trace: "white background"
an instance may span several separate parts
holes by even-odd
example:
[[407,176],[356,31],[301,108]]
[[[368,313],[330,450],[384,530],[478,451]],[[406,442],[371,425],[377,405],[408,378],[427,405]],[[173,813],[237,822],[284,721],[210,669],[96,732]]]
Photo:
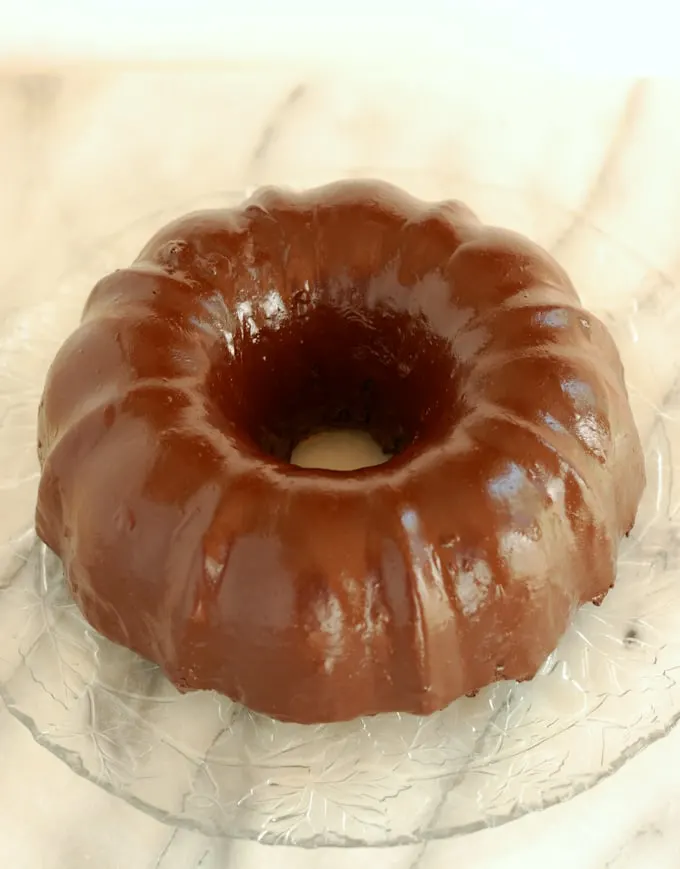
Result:
[[[180,57],[201,60],[298,60],[410,64],[414,66],[444,66],[472,58],[495,58],[500,65],[564,68],[580,72],[639,74],[680,72],[680,55],[677,48],[680,10],[672,0],[650,0],[631,2],[608,0],[570,0],[420,0],[342,0],[340,14],[328,4],[311,0],[193,0],[23,0],[0,0],[0,57],[42,63],[49,57],[137,60],[142,62]],[[318,10],[326,5],[326,15]]]

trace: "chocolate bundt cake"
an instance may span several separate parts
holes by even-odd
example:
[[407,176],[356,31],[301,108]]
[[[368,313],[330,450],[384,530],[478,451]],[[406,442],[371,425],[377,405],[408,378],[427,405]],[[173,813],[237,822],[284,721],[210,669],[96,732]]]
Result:
[[[547,253],[517,234],[483,225],[459,202],[426,203],[382,182],[343,182],[301,193],[264,188],[238,208],[191,213],[160,230],[131,265],[100,280],[88,299],[80,326],[61,348],[49,371],[39,414],[40,482],[36,521],[39,537],[61,557],[71,591],[88,621],[103,635],[158,663],[180,690],[213,689],[277,719],[324,723],[388,710],[427,714],[498,679],[530,679],[554,647],[580,603],[601,600],[615,579],[618,541],[632,528],[644,483],[643,459],[616,347],[603,324],[583,309],[566,273]],[[385,464],[345,472],[295,467],[290,452],[308,434],[338,427],[366,430],[391,457]]]

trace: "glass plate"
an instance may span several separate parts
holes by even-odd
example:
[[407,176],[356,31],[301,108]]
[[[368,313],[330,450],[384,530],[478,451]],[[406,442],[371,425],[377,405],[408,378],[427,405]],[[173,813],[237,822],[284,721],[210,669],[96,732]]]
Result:
[[499,683],[426,718],[394,714],[323,726],[280,724],[209,692],[181,696],[155,666],[98,636],[82,619],[67,592],[59,562],[36,539],[31,527],[38,473],[35,451],[35,417],[45,371],[62,340],[75,326],[86,294],[101,275],[131,260],[152,232],[169,218],[195,207],[234,204],[246,194],[215,194],[148,217],[103,242],[36,306],[13,310],[0,335],[0,692],[11,712],[28,726],[35,738],[80,774],[163,820],[211,834],[302,846],[396,844],[456,834],[500,823],[573,796],[609,774],[649,742],[667,732],[680,716],[680,606],[679,489],[673,474],[680,443],[680,347],[680,293],[664,275],[578,217],[534,196],[443,179],[429,180],[401,175],[395,180],[421,196],[467,199],[483,219],[523,231],[551,250],[571,274],[585,304],[608,322],[624,357],[634,411],[645,446],[649,481],[634,532],[621,546],[617,584],[601,607],[585,606],[535,679],[525,684]]

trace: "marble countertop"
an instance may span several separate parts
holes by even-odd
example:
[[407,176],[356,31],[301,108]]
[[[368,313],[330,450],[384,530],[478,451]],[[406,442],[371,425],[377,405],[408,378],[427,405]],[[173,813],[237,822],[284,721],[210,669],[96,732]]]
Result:
[[[474,186],[522,189],[529,196],[560,204],[566,213],[587,218],[674,281],[680,276],[677,230],[680,217],[680,82],[495,73],[478,65],[439,76],[313,69],[290,61],[283,65],[229,65],[221,68],[135,72],[99,67],[15,70],[0,76],[0,226],[4,242],[0,270],[0,316],[42,297],[100,241],[122,231],[141,214],[189,204],[220,191],[240,192],[264,183],[314,184],[351,174],[411,179],[417,193]],[[0,863],[18,869],[219,869],[269,866],[428,869],[457,865],[486,869],[539,866],[617,869],[677,867],[680,850],[680,784],[675,773],[680,759],[680,733],[676,732],[648,749],[603,784],[565,804],[499,828],[448,841],[376,851],[306,851],[216,840],[166,827],[84,781],[39,746],[5,710],[0,715],[0,736],[4,747],[0,783]],[[555,228],[563,245],[570,245],[570,224]]]

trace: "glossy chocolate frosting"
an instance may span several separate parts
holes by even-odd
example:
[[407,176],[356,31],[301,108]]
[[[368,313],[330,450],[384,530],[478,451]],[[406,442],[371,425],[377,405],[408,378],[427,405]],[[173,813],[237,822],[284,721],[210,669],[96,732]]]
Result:
[[[482,225],[460,202],[424,203],[384,183],[344,182],[302,193],[262,189],[239,208],[190,214],[159,231],[131,267],[114,272],[93,288],[78,329],[61,348],[48,374],[39,419],[39,452],[42,468],[36,520],[39,536],[62,558],[75,600],[96,630],[159,664],[180,689],[214,689],[274,717],[302,722],[325,722],[385,711],[430,712],[499,678],[529,679],[556,644],[577,605],[603,596],[614,582],[618,541],[632,526],[645,478],[641,450],[627,398],[619,355],[603,324],[582,309],[567,275],[548,254],[516,234]],[[334,426],[366,428],[394,458],[381,466],[343,473],[295,467],[288,462],[293,445],[309,433]]]

